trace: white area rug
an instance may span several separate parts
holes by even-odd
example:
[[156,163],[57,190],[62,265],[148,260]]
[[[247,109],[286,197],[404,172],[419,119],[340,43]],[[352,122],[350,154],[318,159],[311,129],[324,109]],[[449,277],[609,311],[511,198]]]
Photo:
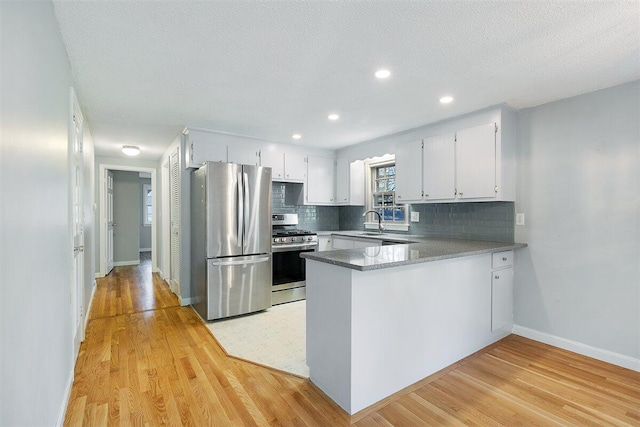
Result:
[[229,355],[294,374],[305,378],[309,378],[309,370],[306,364],[306,301],[298,301],[272,307],[266,311],[231,319],[211,322],[206,324],[217,340]]

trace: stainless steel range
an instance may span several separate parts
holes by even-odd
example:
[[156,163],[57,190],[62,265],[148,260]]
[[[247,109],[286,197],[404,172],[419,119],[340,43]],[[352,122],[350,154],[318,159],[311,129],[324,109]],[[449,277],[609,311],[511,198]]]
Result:
[[272,214],[272,305],[306,299],[306,274],[305,259],[300,257],[301,252],[311,252],[317,250],[317,234],[310,231],[297,229],[298,219],[298,214]]

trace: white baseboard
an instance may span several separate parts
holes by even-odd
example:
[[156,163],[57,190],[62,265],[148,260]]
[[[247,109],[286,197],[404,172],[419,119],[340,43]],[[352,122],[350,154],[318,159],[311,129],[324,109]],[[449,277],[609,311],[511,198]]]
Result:
[[62,405],[59,411],[58,418],[56,423],[56,427],[61,427],[63,426],[67,408],[68,408],[69,400],[71,392],[74,379],[74,374],[75,360],[74,363],[74,367],[70,370],[69,376],[62,401]]
[[139,248],[139,252],[151,252],[152,250],[152,248]]
[[640,359],[635,358],[606,350],[594,347],[575,341],[570,340],[546,333],[514,324],[512,333],[537,341],[570,351],[599,360],[629,369],[640,372]]
[[192,301],[192,298],[182,298],[179,296],[178,295],[180,305],[182,306],[186,306],[191,305]]
[[114,262],[113,265],[114,267],[121,266],[125,266],[138,265],[140,264],[140,260],[138,259],[139,260],[124,261],[118,262]]
[[90,317],[90,313],[97,286],[97,284],[95,280],[94,280],[93,284],[90,298],[88,302],[88,307],[85,314],[84,327],[85,335],[86,337],[86,333],[88,322]]
[[104,277],[104,274],[101,272],[97,272],[96,271],[95,276],[96,279]]

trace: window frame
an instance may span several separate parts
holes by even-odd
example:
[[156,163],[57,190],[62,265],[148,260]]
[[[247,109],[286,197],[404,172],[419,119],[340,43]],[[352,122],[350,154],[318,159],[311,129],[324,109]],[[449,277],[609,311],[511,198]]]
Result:
[[[398,203],[395,194],[395,190],[376,191],[375,185],[379,180],[376,175],[378,168],[383,167],[396,166],[395,155],[388,155],[383,157],[372,159],[366,162],[366,210],[374,210],[379,211],[384,208],[376,207],[375,201],[375,197],[379,195],[387,195],[391,194],[393,198],[393,204],[388,207],[393,210],[400,208],[404,211],[404,221],[385,220],[383,212],[379,212],[383,215],[383,222],[387,230],[402,231],[408,231],[409,223],[410,208],[408,204]],[[374,217],[368,214],[364,221],[365,228],[378,229],[378,224],[377,220],[372,222],[366,219]],[[394,181],[396,176],[394,172]]]
[[[142,216],[144,226],[151,226],[153,221],[153,213],[152,200],[149,201],[147,200],[148,192],[151,192],[151,198],[152,196],[152,184],[143,184],[142,199],[142,205],[143,209]],[[151,219],[148,218],[149,208],[151,213]]]

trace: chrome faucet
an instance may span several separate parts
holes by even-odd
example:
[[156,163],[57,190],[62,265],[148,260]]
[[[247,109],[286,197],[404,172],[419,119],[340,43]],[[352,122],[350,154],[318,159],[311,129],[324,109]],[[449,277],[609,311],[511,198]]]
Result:
[[362,214],[363,218],[364,217],[369,213],[375,213],[378,217],[378,230],[381,235],[384,231],[385,225],[382,221],[382,218],[379,212],[375,210],[369,210]]

